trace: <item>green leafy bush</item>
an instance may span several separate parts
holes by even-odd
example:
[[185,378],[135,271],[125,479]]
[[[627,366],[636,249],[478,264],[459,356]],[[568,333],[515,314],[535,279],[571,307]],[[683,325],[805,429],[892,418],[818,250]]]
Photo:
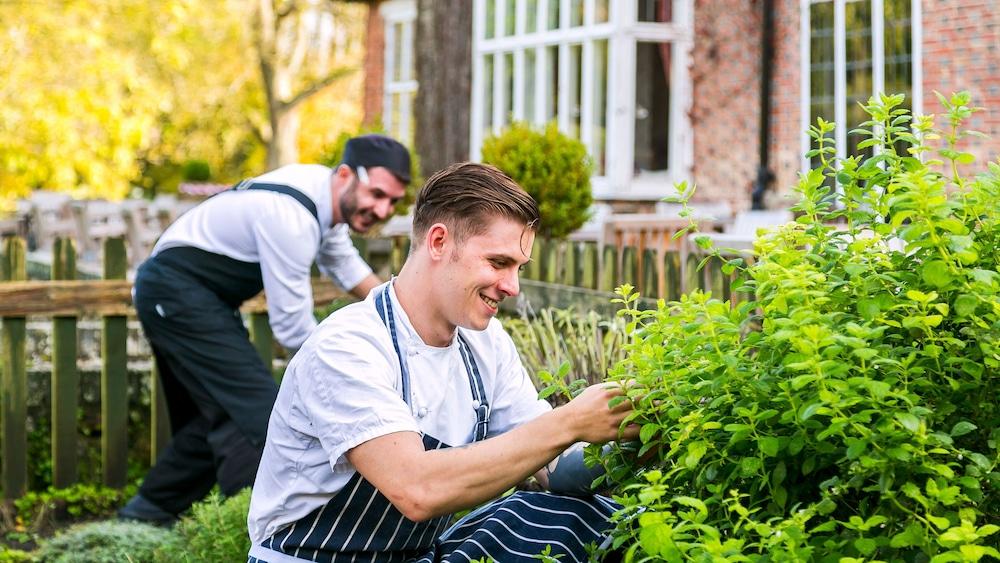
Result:
[[182,170],[182,176],[183,180],[193,182],[208,182],[211,178],[211,170],[208,161],[197,159],[192,159],[184,162]]
[[228,498],[223,498],[216,490],[204,500],[193,505],[189,513],[178,522],[174,529],[177,538],[176,542],[169,543],[156,552],[155,561],[167,562],[208,563],[227,561],[245,561],[250,547],[247,525],[250,497],[250,488]]
[[37,561],[44,563],[117,563],[130,561],[137,562],[152,561],[156,550],[175,541],[173,533],[169,530],[135,522],[104,521],[76,525],[45,542],[34,555]]
[[550,124],[541,132],[524,123],[515,123],[501,135],[484,140],[481,152],[483,162],[494,165],[520,184],[538,203],[540,214],[539,235],[550,238],[564,238],[584,224],[588,217],[588,211],[593,201],[590,181],[593,165],[585,145],[581,142],[562,134],[554,123]]
[[[932,117],[911,118],[900,106],[903,96],[881,96],[864,106],[872,118],[860,127],[875,156],[835,161],[829,139],[834,125],[821,120],[811,131],[822,166],[800,177],[797,220],[760,236],[753,265],[730,260],[727,271],[737,270],[753,300],[733,307],[698,291],[648,312],[636,310],[630,287],[619,289],[630,331],[627,359],[613,369],[611,380],[636,380],[629,393],[637,407],[632,421],[641,426],[639,452],[623,449],[606,460],[612,478],[624,481],[615,541],[629,560],[770,561],[970,561],[999,558],[1000,502],[1000,296],[1000,164],[991,163],[985,175],[966,179],[958,169],[973,158],[959,149],[961,121],[972,113],[967,93],[941,99],[947,110],[948,127],[936,131]],[[928,140],[944,139],[943,162],[932,159]],[[835,175],[841,191],[826,187]]]
[[136,487],[132,485],[119,489],[87,484],[78,484],[65,488],[56,488],[52,487],[40,492],[33,491],[14,501],[16,512],[16,520],[27,529],[47,529],[57,521],[89,519],[111,516],[135,491]]
[[30,553],[21,550],[8,548],[0,545],[0,563],[30,563],[33,559]]

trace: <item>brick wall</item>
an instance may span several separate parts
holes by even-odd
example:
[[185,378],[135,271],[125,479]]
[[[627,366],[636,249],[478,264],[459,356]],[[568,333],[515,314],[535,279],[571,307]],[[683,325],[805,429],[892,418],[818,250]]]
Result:
[[801,142],[802,124],[800,114],[801,81],[800,76],[800,0],[774,0],[774,54],[770,109],[771,115],[770,131],[769,166],[774,176],[765,200],[765,207],[770,208],[788,207],[790,203],[785,197],[790,194],[791,187],[795,185],[802,157]]
[[694,11],[694,42],[691,71],[693,99],[690,116],[693,129],[694,149],[693,176],[698,189],[694,198],[700,201],[728,201],[737,209],[748,208],[758,163],[759,98],[760,94],[760,41],[761,19],[760,0],[697,0]]
[[384,22],[379,12],[379,6],[382,0],[374,0],[369,3],[369,9],[367,25],[364,66],[363,70],[365,78],[363,104],[363,127],[381,127],[381,121],[383,110],[384,70]]
[[923,2],[923,60],[924,112],[939,115],[936,122],[939,127],[944,127],[943,109],[934,94],[935,90],[947,96],[953,92],[968,90],[975,106],[985,107],[984,111],[975,114],[965,126],[989,135],[991,139],[968,138],[962,145],[963,149],[976,155],[977,162],[965,168],[963,172],[972,172],[985,169],[986,162],[1000,157],[1000,14],[995,0],[936,0]]

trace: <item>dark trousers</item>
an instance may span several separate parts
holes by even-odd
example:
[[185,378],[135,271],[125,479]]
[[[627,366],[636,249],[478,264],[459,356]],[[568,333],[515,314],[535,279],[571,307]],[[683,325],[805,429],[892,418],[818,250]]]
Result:
[[253,483],[266,436],[267,423],[277,392],[277,385],[251,343],[238,311],[213,292],[189,276],[153,259],[141,266],[136,278],[135,306],[146,337],[153,348],[170,415],[172,439],[148,473],[138,493],[165,510],[178,514],[203,497],[218,483],[223,494],[230,495]]

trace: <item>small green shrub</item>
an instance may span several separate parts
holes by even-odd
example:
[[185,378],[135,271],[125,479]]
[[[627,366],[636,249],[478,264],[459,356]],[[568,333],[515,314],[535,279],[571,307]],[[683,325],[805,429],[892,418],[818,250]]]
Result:
[[208,161],[197,159],[192,159],[184,162],[182,169],[182,177],[184,181],[195,182],[206,182],[210,180],[211,176],[211,170]]
[[0,563],[29,563],[34,560],[31,554],[22,550],[8,548],[0,545]]
[[118,507],[134,494],[136,486],[132,485],[119,489],[87,484],[78,484],[65,488],[57,488],[51,487],[45,491],[37,492],[29,492],[14,502],[16,510],[16,519],[25,527],[29,529],[49,528],[54,522],[61,521],[101,518],[113,515]]
[[590,179],[593,168],[592,160],[582,142],[562,134],[554,123],[550,124],[542,131],[535,131],[529,124],[515,123],[502,134],[485,140],[481,152],[483,162],[494,165],[520,184],[538,203],[540,214],[539,234],[544,237],[562,239],[585,224],[593,200]]
[[511,336],[527,371],[537,386],[543,389],[542,394],[556,402],[561,402],[573,395],[577,388],[604,380],[610,367],[623,359],[624,323],[621,318],[603,319],[593,311],[583,314],[571,309],[547,309],[542,310],[532,318],[513,318],[504,321],[504,325]]
[[103,521],[76,525],[45,542],[35,554],[36,560],[42,563],[99,563],[144,562],[152,561],[156,550],[176,541],[173,533],[169,530],[135,522]]
[[247,525],[250,497],[250,488],[228,498],[223,498],[218,492],[214,492],[205,499],[193,505],[189,513],[180,520],[173,529],[179,541],[165,545],[163,549],[157,550],[155,560],[165,563],[183,562],[190,563],[212,563],[226,561],[245,561],[250,547]]
[[[631,287],[619,289],[629,327],[628,358],[612,370],[612,380],[636,382],[628,391],[637,408],[631,421],[641,426],[640,449],[605,457],[612,480],[624,482],[619,498],[626,508],[618,516],[614,543],[626,551],[626,560],[769,561],[971,561],[1000,559],[1000,306],[1000,162],[975,179],[961,176],[959,166],[974,160],[958,148],[961,122],[974,111],[965,93],[942,99],[949,123],[944,130],[935,130],[932,117],[912,118],[900,108],[903,96],[881,96],[864,106],[871,118],[858,130],[875,149],[873,157],[835,161],[829,139],[834,126],[820,119],[811,132],[822,165],[799,179],[798,220],[761,235],[755,246],[756,260],[750,267],[734,258],[725,269],[738,272],[753,300],[735,307],[698,291],[648,312],[634,309]],[[944,138],[943,162],[930,159],[928,139]],[[841,187],[837,193],[827,187],[832,176]]]

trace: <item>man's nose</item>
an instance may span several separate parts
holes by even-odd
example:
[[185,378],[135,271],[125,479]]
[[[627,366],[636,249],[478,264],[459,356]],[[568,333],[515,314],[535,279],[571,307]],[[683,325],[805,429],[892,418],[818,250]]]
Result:
[[512,268],[503,277],[498,285],[498,289],[509,297],[516,297],[519,293],[519,270],[516,268]]
[[373,210],[375,215],[377,216],[379,220],[383,220],[387,218],[392,213],[393,205],[391,201],[385,200],[381,200],[377,202]]

